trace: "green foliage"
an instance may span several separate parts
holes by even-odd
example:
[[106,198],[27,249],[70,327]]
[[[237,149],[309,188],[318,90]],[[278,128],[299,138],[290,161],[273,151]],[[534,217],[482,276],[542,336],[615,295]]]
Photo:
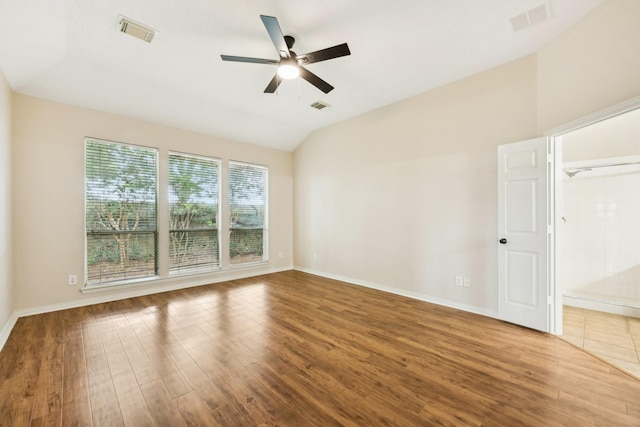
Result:
[[[90,279],[105,280],[102,270],[113,271],[107,280],[130,277],[129,271],[148,271],[154,275],[157,251],[157,150],[95,140],[86,140],[86,196],[87,260]],[[219,257],[218,221],[219,215],[219,160],[170,153],[168,167],[170,268],[217,264]],[[230,162],[229,169],[230,254],[232,258],[261,259],[263,254],[266,198],[266,168]]]
[[87,224],[90,230],[96,231],[113,230],[117,231],[130,230],[134,231],[139,229],[156,230],[156,195],[157,191],[156,162],[157,151],[119,144],[87,140],[86,167]]
[[87,144],[86,168],[87,194],[92,197],[100,200],[121,203],[137,203],[155,200],[156,196],[156,160],[157,154],[156,150],[130,146],[121,144],[89,140]]
[[184,204],[198,200],[206,200],[212,203],[217,202],[218,182],[218,164],[213,160],[176,154],[171,154],[169,160],[169,184],[172,198],[177,198],[178,204]]
[[230,235],[230,256],[232,259],[237,256],[256,255],[263,256],[263,235],[264,233],[262,229],[232,229]]
[[229,171],[229,194],[230,204],[264,204],[266,185],[266,180],[265,169],[249,165],[239,164],[230,164]]
[[234,259],[246,259],[250,262],[262,260],[264,248],[264,235],[267,179],[266,168],[237,163],[231,163],[229,167],[229,194],[230,236],[230,252],[231,262],[235,264]]
[[[118,263],[119,267],[111,273],[116,279],[120,273],[124,278],[136,261],[154,259],[156,254],[155,234],[157,227],[156,220],[157,176],[157,150],[87,139],[86,148],[86,220],[88,236],[87,259],[89,268],[105,263]],[[141,240],[153,238],[142,245]],[[141,230],[149,233],[138,234]]]
[[232,205],[230,208],[230,216],[232,220],[232,228],[244,228],[261,227],[265,224],[264,211],[264,206],[244,205]]
[[113,263],[118,262],[119,258],[119,251],[117,242],[113,239],[98,241],[96,239],[88,238],[87,258],[88,266],[91,267],[104,262]]
[[[217,231],[218,203],[218,163],[214,160],[176,154],[169,154],[169,190],[170,244],[170,268],[179,268],[191,265],[199,265],[208,263],[203,259],[208,259],[210,263],[216,263],[218,251]],[[215,239],[203,239],[203,235],[189,230],[211,230],[215,235]]]

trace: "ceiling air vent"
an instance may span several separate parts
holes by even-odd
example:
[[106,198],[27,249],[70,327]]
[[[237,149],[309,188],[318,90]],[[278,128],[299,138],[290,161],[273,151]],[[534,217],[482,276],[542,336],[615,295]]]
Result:
[[312,105],[311,103],[311,107],[317,109],[317,110],[321,110],[325,108],[329,107],[329,105],[320,101],[316,102],[315,101]]
[[152,41],[157,31],[152,28],[139,23],[121,15],[118,18],[118,28],[121,32],[149,43]]
[[514,32],[517,32],[523,30],[547,20],[548,16],[545,4],[539,6],[526,12],[511,18],[511,25]]

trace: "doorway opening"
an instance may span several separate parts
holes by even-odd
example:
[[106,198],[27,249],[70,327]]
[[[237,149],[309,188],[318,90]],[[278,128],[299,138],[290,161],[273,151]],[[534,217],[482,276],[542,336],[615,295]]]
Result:
[[562,221],[557,221],[556,280],[562,295],[555,302],[562,306],[562,338],[629,373],[640,378],[640,99],[634,99],[553,133],[556,138],[556,149],[562,151],[562,163],[556,166],[557,176],[561,178],[556,181],[556,205],[561,211]]

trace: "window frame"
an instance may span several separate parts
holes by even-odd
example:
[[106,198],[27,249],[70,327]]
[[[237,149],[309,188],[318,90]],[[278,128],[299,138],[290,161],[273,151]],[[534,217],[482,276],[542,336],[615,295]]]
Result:
[[[168,244],[167,253],[168,257],[167,268],[170,276],[189,275],[198,274],[222,270],[222,257],[221,226],[222,196],[221,192],[222,188],[222,161],[220,158],[189,153],[172,150],[169,150],[167,156],[167,203],[168,225],[167,231],[168,239]],[[201,229],[188,229],[191,231],[200,232],[206,230],[215,230],[215,234],[217,241],[217,265],[189,266],[184,267],[172,268],[171,263],[171,233],[178,230],[171,229],[171,210],[172,204],[170,200],[171,182],[171,156],[177,156],[198,159],[215,163],[217,167],[216,210],[216,214],[215,218],[216,228],[214,229],[205,228]]]
[[[232,160],[227,161],[227,180],[226,184],[227,196],[227,213],[226,226],[228,233],[228,239],[226,247],[226,251],[229,269],[244,268],[259,265],[267,264],[270,262],[269,257],[269,166],[242,161]],[[262,258],[259,260],[240,263],[232,263],[232,257],[231,250],[232,240],[231,235],[234,228],[231,224],[232,207],[231,198],[231,175],[232,165],[238,165],[258,169],[264,171],[264,196],[263,213],[262,234]]]
[[[92,137],[84,137],[84,220],[84,288],[87,289],[104,287],[135,283],[159,279],[159,239],[160,235],[159,224],[159,188],[160,184],[159,167],[160,159],[158,147],[152,147],[127,143]],[[108,233],[108,231],[93,231],[89,230],[88,218],[88,164],[89,144],[93,142],[106,145],[116,145],[146,151],[153,154],[154,164],[151,169],[155,177],[155,191],[153,191],[154,205],[153,207],[155,227],[151,230],[141,230],[128,233]],[[138,235],[151,234],[153,243],[153,274],[130,277],[116,277],[110,280],[107,276],[104,280],[91,281],[89,275],[89,234],[95,235],[100,234],[108,235],[113,234],[133,234]]]
[[[248,162],[163,148],[164,144],[150,145],[135,144],[88,136],[84,137],[84,207],[83,225],[84,229],[84,278],[81,293],[93,293],[124,286],[128,287],[167,283],[177,283],[181,276],[200,277],[190,280],[203,281],[215,274],[241,269],[256,268],[270,264],[269,193],[269,165]],[[170,208],[169,193],[170,155],[198,158],[216,162],[218,169],[217,173],[218,185],[216,223],[218,254],[218,266],[199,268],[185,268],[180,271],[170,270]],[[98,251],[92,253],[88,243],[91,223],[95,228],[100,227],[99,211],[88,212],[91,207],[89,200],[91,194],[97,197],[103,190],[106,195],[102,200],[133,203],[132,212],[147,210],[146,204],[152,199],[154,216],[153,229],[140,231],[152,236],[150,244],[134,249],[134,257],[126,250],[127,260],[137,260],[149,263],[144,275],[122,273],[115,268],[115,275],[109,269],[109,264],[117,265],[121,250],[113,240],[105,249],[97,245]],[[252,205],[258,208],[257,216],[262,222],[253,228],[261,230],[259,239],[249,234],[240,244],[241,255],[248,255],[244,262],[234,262],[231,258],[232,233],[235,228],[230,223],[232,210],[230,177],[233,173],[234,165],[249,167],[260,171],[259,203]],[[125,191],[132,191],[133,198],[120,197],[116,194],[121,181],[109,182],[116,177],[129,175],[120,170],[118,164],[105,162],[105,169],[94,175],[87,162],[90,153],[88,149],[90,142],[101,144],[128,147],[152,153],[154,165],[148,168],[138,167],[143,173],[137,175],[135,163],[132,174],[133,188]],[[95,264],[105,263],[101,274],[89,280],[89,256]],[[144,186],[144,178],[153,179],[154,188],[150,190]],[[254,219],[252,210],[243,222],[250,227]],[[254,242],[261,244],[260,250],[252,251]],[[133,167],[126,161],[121,161],[122,167]],[[249,193],[246,204],[251,205],[252,194]],[[88,191],[88,184],[93,184],[93,192]],[[254,186],[248,186],[249,192],[256,191]],[[102,225],[104,231],[109,231],[108,226]],[[113,191],[107,188],[114,184]],[[112,155],[118,159],[117,152]],[[103,259],[103,252],[108,253]],[[207,223],[203,219],[200,224]],[[236,207],[238,200],[234,199]]]

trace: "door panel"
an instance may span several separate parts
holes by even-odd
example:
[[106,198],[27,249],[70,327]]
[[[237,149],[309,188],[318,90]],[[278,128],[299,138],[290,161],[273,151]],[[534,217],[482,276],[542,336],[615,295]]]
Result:
[[533,180],[520,180],[522,181],[505,182],[506,214],[505,220],[506,222],[506,229],[508,233],[533,234],[537,233],[536,212],[537,181]]
[[505,255],[507,258],[506,263],[509,267],[507,270],[508,277],[505,283],[506,287],[506,299],[509,304],[518,304],[526,308],[535,308],[538,304],[536,289],[538,266],[538,254],[534,252],[527,252],[512,250],[508,250]]
[[548,257],[548,171],[549,165],[547,156],[549,144],[546,138],[539,138],[498,147],[499,212],[498,219],[499,299],[498,310],[500,319],[542,331],[549,331]]

